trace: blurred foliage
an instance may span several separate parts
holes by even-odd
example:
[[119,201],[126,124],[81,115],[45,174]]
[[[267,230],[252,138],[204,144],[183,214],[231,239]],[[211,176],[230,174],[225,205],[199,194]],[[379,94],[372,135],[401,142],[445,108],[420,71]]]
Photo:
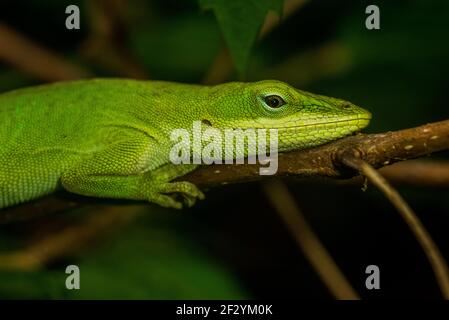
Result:
[[216,15],[217,19],[232,55],[236,67],[242,75],[245,72],[251,48],[255,40],[269,10],[273,9],[280,14],[284,0],[249,0],[245,1],[237,0],[199,0],[199,2],[204,9],[212,9]]
[[[64,261],[47,270],[32,272],[0,271],[0,299],[68,298],[73,299],[205,299],[240,299],[248,297],[236,280],[224,266],[212,258],[189,237],[188,229],[196,227],[194,225],[189,228],[189,221],[184,218],[165,212],[161,215],[145,212],[145,216],[140,218],[138,224],[123,228],[117,236],[112,239],[107,239],[92,252],[83,252],[73,261]],[[65,267],[73,263],[79,266],[81,275],[81,290],[67,290],[65,286]],[[12,239],[3,235],[1,239],[3,251],[16,247]],[[188,231],[173,232],[175,229]]]
[[[388,2],[382,5],[381,14],[382,23],[381,32],[367,32],[360,28],[354,28],[354,24],[363,17],[363,10],[351,15],[343,21],[338,37],[346,44],[351,53],[353,67],[342,78],[328,79],[336,84],[330,94],[344,94],[351,90],[350,97],[362,105],[376,113],[371,127],[371,131],[385,131],[415,126],[425,123],[444,119],[448,115],[447,108],[440,103],[447,92],[449,76],[441,70],[449,70],[449,42],[442,40],[448,37],[449,25],[449,1],[407,1],[406,10],[402,1]],[[339,87],[342,83],[347,89]]]
[[[257,33],[268,10],[280,11],[281,0],[238,1],[234,0],[178,0],[126,1],[126,10],[118,11],[124,23],[124,45],[130,50],[132,58],[154,79],[199,83],[226,42],[238,70],[249,80],[276,78],[302,89],[347,99],[370,110],[374,115],[368,133],[404,128],[448,118],[449,93],[449,2],[445,0],[376,1],[381,13],[381,30],[368,31],[365,27],[367,1],[310,0],[262,41],[257,42]],[[211,191],[205,202],[185,212],[176,214],[153,206],[138,221],[89,249],[45,269],[34,272],[0,272],[0,298],[237,298],[297,296],[310,297],[330,297],[305,261],[254,183]],[[364,297],[438,297],[439,293],[429,268],[414,240],[385,199],[371,189],[362,194],[359,189],[294,185],[292,189],[301,207],[352,282]],[[104,49],[96,59],[87,58],[82,49],[93,28],[88,13],[90,1],[48,0],[1,0],[0,5],[0,20],[45,47],[91,70],[98,76],[124,76],[119,70],[107,68],[100,63],[113,53]],[[448,258],[449,190],[427,190],[402,188],[402,192],[416,210],[426,214],[423,220]],[[0,62],[0,92],[40,83],[38,79]],[[0,247],[3,252],[25,246],[31,241],[28,233],[14,226],[0,226]],[[366,292],[364,285],[364,268],[375,261],[385,270],[381,292]],[[65,266],[72,263],[81,267],[81,291],[65,290]],[[76,3],[81,9],[81,31],[65,30],[65,6]],[[41,225],[31,220],[24,229],[37,232]],[[227,81],[238,80],[241,75],[234,73]],[[447,159],[447,152],[437,155]]]
[[140,22],[133,22],[130,27],[130,46],[135,52],[137,57],[156,79],[178,79],[178,81],[187,81],[192,78],[200,79],[204,72],[212,63],[213,58],[220,48],[221,42],[220,33],[212,17],[201,15],[198,13],[193,13],[165,20],[153,28],[150,23],[144,21]]

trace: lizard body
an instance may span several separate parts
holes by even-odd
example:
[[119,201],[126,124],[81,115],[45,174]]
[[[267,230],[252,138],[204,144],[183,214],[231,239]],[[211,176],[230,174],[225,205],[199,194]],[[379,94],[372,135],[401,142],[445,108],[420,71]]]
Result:
[[300,91],[280,81],[270,80],[251,83],[234,82],[213,86],[205,86],[156,81],[143,81],[120,79],[96,79],[82,81],[64,82],[16,90],[0,95],[0,209],[34,199],[53,192],[59,188],[82,195],[98,197],[145,200],[169,207],[181,208],[182,204],[174,195],[183,194],[183,202],[190,207],[197,198],[204,198],[203,194],[191,182],[169,182],[193,170],[197,165],[174,165],[169,160],[169,152],[174,143],[170,139],[170,132],[179,128],[191,130],[193,121],[202,121],[215,128],[273,128],[278,129],[279,151],[308,148],[340,138],[360,130],[368,124],[371,117],[369,112],[346,101]]

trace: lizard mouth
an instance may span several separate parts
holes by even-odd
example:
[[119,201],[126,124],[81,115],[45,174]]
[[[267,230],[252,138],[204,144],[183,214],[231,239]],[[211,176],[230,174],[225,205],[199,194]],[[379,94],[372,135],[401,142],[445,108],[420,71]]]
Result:
[[355,129],[360,130],[366,127],[369,123],[371,119],[370,117],[356,117],[354,118],[350,118],[332,121],[327,121],[312,123],[306,123],[301,125],[289,126],[288,125],[284,126],[268,126],[270,125],[262,126],[245,127],[235,128],[230,128],[235,130],[240,129],[267,129],[288,130],[296,130],[308,128],[313,128],[317,130],[324,128],[329,129],[336,128],[340,128],[346,126],[349,128],[352,127]]
[[318,129],[323,126],[325,127],[334,128],[341,127],[347,125],[348,127],[351,126],[355,126],[359,128],[360,129],[362,129],[368,125],[371,119],[369,118],[351,118],[353,119],[349,119],[330,121],[320,122],[314,123],[310,123],[296,126],[292,126],[278,127],[275,129],[281,130],[308,128],[315,127]]

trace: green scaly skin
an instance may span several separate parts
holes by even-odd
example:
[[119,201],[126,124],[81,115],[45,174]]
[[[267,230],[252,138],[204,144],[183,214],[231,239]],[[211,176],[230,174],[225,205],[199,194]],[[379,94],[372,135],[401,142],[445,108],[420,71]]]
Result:
[[[203,86],[154,81],[141,81],[118,79],[97,79],[84,81],[65,82],[17,90],[0,95],[0,209],[21,203],[52,193],[61,187],[72,193],[96,197],[145,200],[167,207],[181,208],[183,204],[190,206],[205,196],[190,182],[169,182],[195,169],[198,165],[174,165],[169,160],[169,152],[174,143],[170,139],[171,130],[182,128],[192,131],[192,122],[207,119],[212,126],[219,129],[234,128],[278,128],[279,150],[284,151],[313,147],[348,135],[367,126],[371,117],[369,112],[346,101],[300,91],[282,82],[271,80],[249,83],[232,82],[214,86]],[[274,94],[282,97],[285,103],[282,107],[271,109],[264,100],[265,96]],[[177,193],[183,196],[180,202]]]

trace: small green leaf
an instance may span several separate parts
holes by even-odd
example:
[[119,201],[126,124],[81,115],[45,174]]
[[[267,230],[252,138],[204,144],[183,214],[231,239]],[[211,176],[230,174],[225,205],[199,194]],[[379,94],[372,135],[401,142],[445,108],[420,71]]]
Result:
[[246,68],[251,48],[258,34],[260,28],[265,19],[266,15],[269,10],[281,11],[283,0],[199,0],[200,6],[204,9],[209,9],[213,10],[224,36],[237,69],[242,75]]

